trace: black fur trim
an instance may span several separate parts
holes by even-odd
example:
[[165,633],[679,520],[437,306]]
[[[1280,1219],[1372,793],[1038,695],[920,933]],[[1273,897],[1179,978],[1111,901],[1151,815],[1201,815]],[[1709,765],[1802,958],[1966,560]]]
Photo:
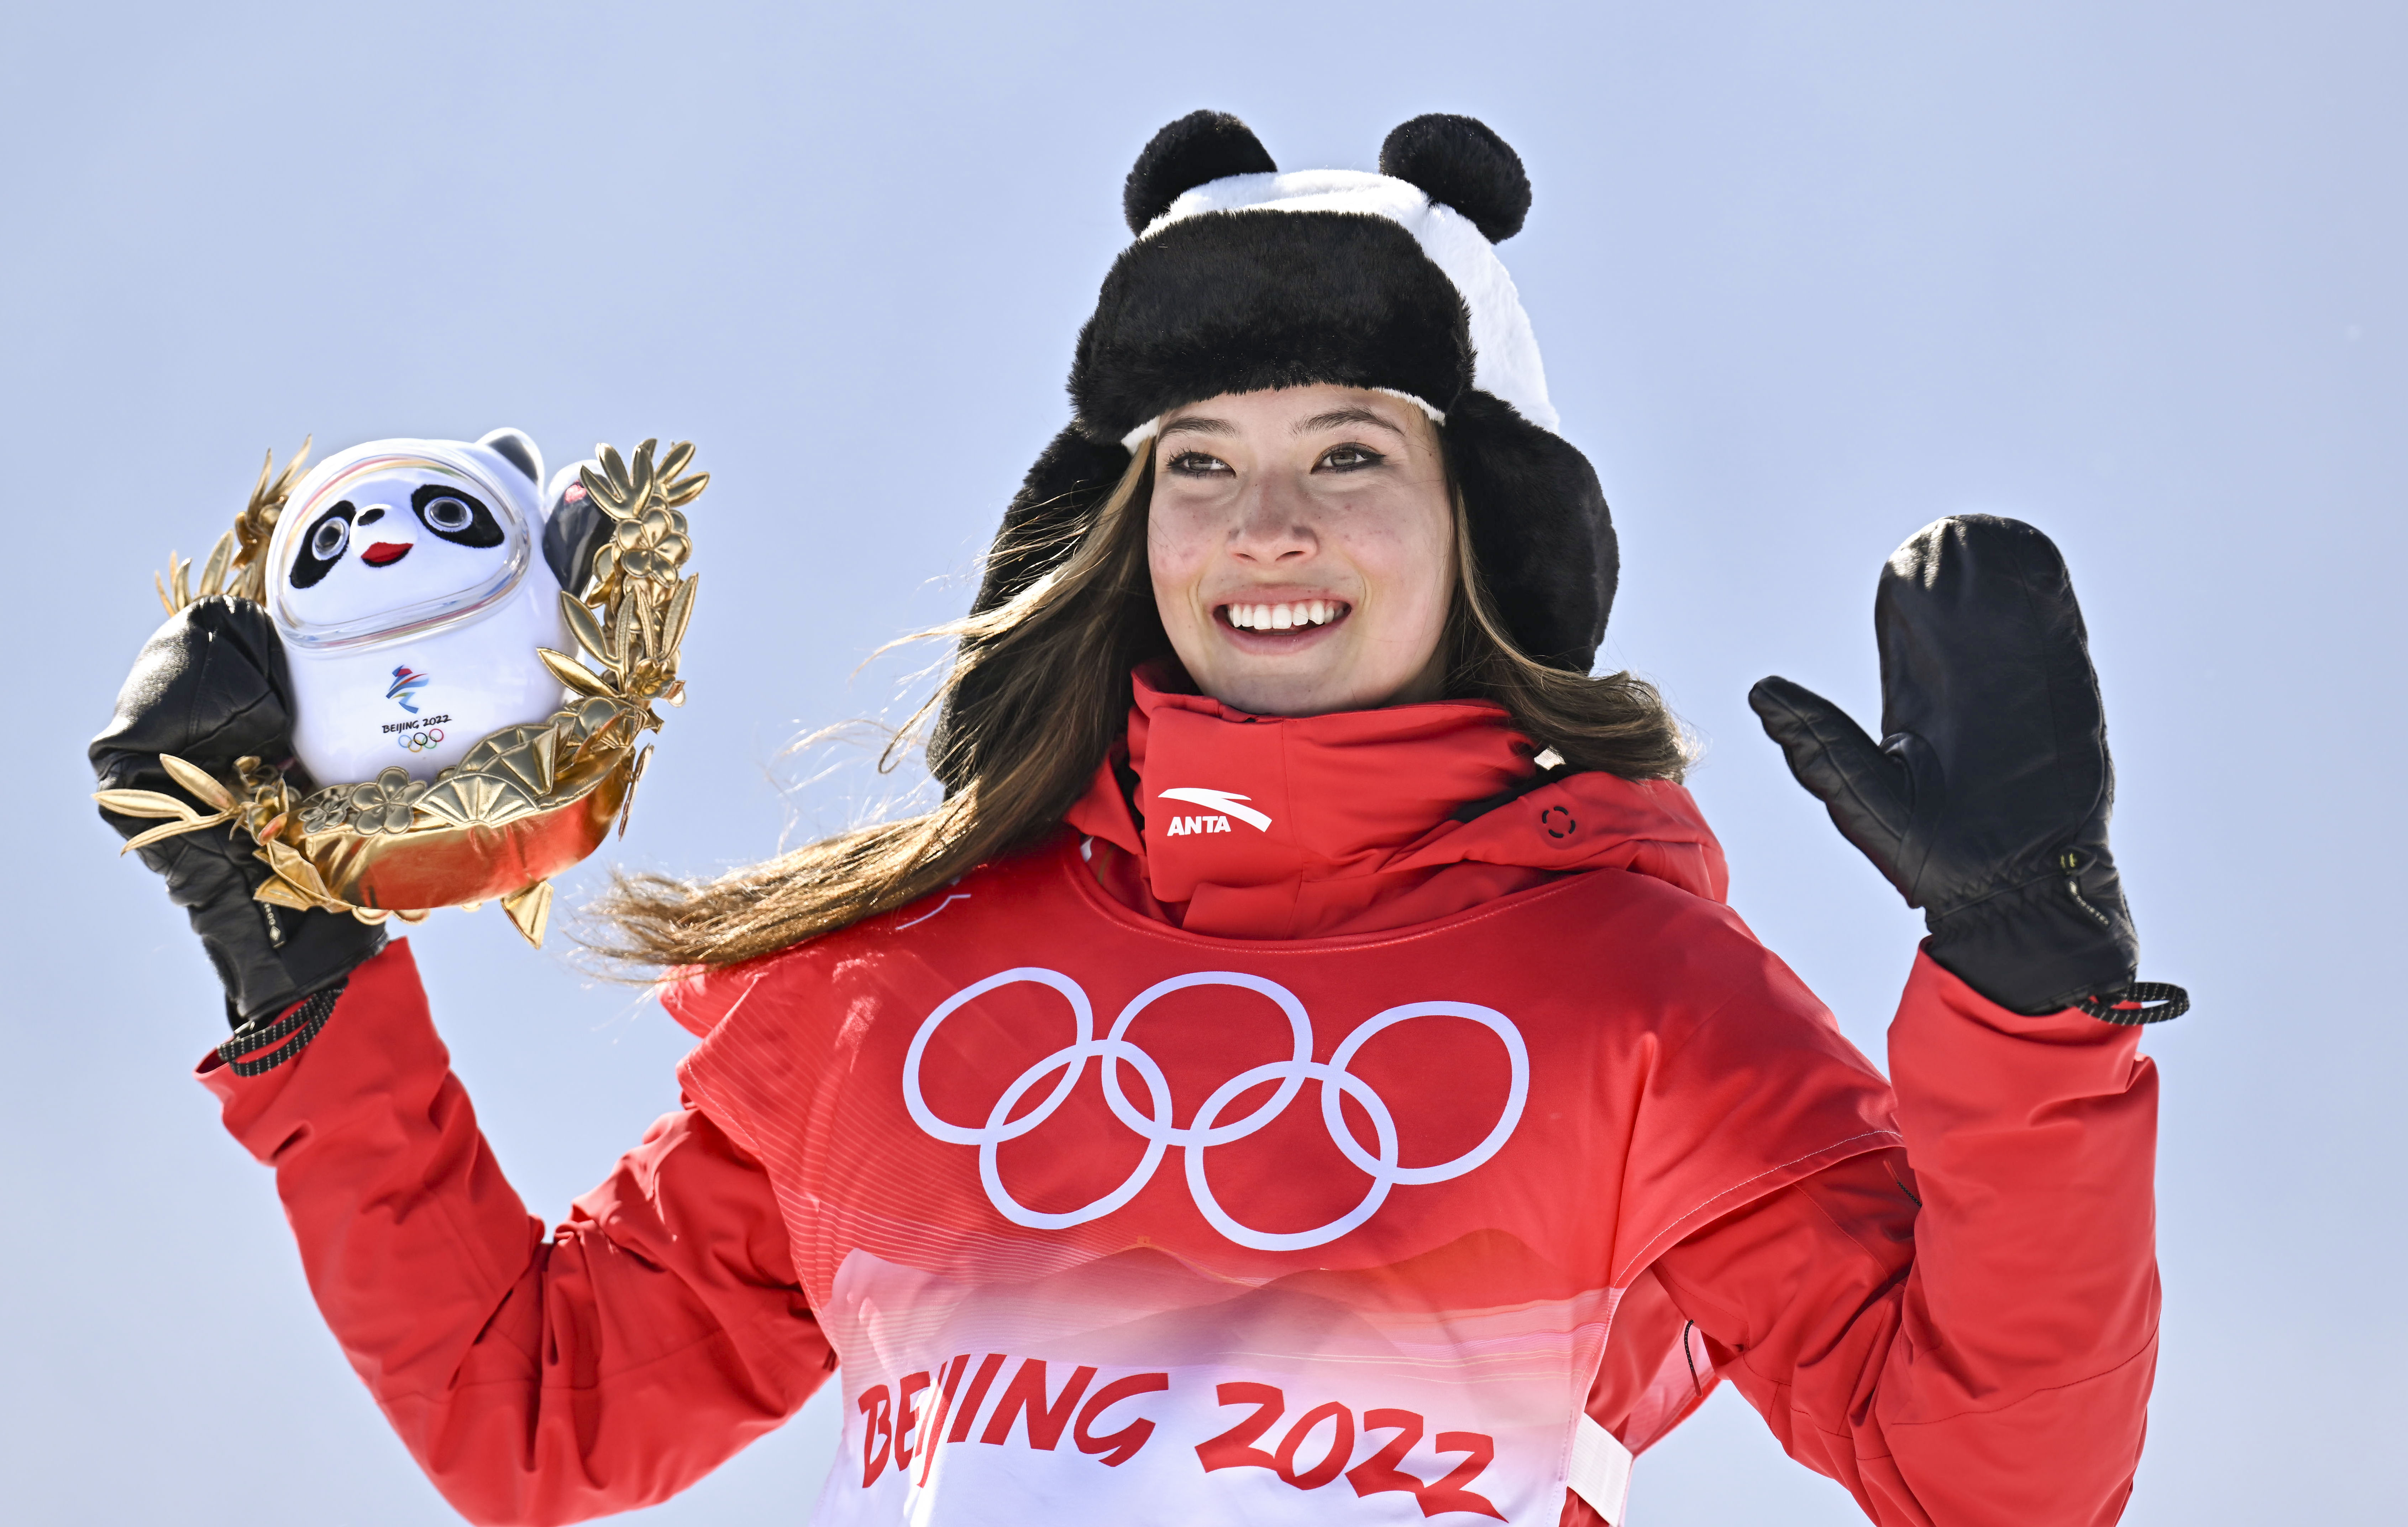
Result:
[[1233,114],[1199,109],[1163,126],[1144,147],[1125,180],[1123,198],[1125,217],[1133,235],[1141,232],[1184,192],[1215,180],[1241,174],[1276,173],[1276,164],[1250,128]]
[[1468,391],[1457,399],[1441,432],[1451,468],[1464,492],[1474,555],[1509,633],[1526,655],[1550,666],[1585,673],[1603,636],[1618,581],[1618,544],[1600,484],[1588,460],[1572,445],[1524,419],[1511,405],[1484,392]]
[[1531,203],[1531,187],[1519,155],[1492,130],[1474,118],[1435,113],[1416,117],[1394,129],[1383,142],[1378,159],[1380,173],[1412,184],[1437,202],[1449,206],[1470,221],[1493,245],[1520,232]]
[[983,613],[1019,595],[1071,552],[1095,511],[1127,469],[1131,455],[1117,443],[1096,443],[1074,426],[1066,428],[1051,441],[1028,473],[1009,506],[987,559],[972,613]]
[[1472,381],[1469,311],[1455,288],[1401,224],[1373,214],[1247,209],[1205,214],[1171,224],[1125,250],[1106,278],[1096,312],[1082,331],[1069,385],[1080,425],[1097,441],[1114,441],[1171,408],[1220,395],[1319,383],[1402,390],[1444,411]]

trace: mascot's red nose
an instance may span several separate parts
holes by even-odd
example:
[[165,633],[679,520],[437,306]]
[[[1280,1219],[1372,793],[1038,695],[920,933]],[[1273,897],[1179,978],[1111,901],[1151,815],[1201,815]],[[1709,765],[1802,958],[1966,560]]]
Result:
[[397,561],[411,550],[411,543],[377,542],[366,549],[361,555],[362,560],[373,567],[382,567]]

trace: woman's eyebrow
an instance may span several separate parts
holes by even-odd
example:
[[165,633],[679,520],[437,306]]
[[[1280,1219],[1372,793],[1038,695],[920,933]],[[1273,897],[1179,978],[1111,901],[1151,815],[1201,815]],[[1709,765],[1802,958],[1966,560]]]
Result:
[[1175,433],[1187,432],[1219,435],[1233,435],[1239,432],[1233,425],[1224,420],[1200,416],[1189,416],[1172,422],[1161,427],[1160,436],[1166,438]]
[[1299,436],[1322,430],[1354,425],[1367,425],[1384,429],[1402,438],[1404,432],[1369,410],[1357,407],[1349,407],[1319,414],[1301,421],[1293,426],[1292,434]]

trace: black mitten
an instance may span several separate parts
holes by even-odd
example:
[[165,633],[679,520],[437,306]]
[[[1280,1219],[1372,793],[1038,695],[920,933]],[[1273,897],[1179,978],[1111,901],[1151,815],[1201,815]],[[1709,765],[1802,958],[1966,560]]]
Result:
[[2040,1015],[2073,1006],[2119,1023],[2175,1017],[2188,1003],[2176,987],[2135,987],[2138,942],[2107,843],[2114,785],[2100,692],[2071,579],[2057,547],[2035,528],[2014,520],[1970,514],[1942,519],[1915,535],[1889,558],[1876,594],[1875,625],[1881,660],[1885,739],[1879,745],[1831,702],[1779,676],[1756,684],[1748,699],[1802,785],[1826,804],[1837,827],[1927,918],[1929,956],[1985,997],[2018,1014]]
[[[119,698],[115,718],[88,750],[101,789],[141,789],[190,800],[159,760],[162,753],[177,756],[224,782],[233,779],[235,759],[249,755],[278,763],[290,753],[291,723],[284,654],[266,613],[255,603],[212,596],[170,617],[146,643]],[[298,912],[254,900],[252,893],[270,877],[247,830],[229,823],[154,842],[136,851],[166,882],[172,901],[184,908],[223,985],[230,1025],[263,1024],[302,999],[333,990],[385,944],[384,931],[343,913]],[[101,811],[104,820],[127,839],[159,824]]]

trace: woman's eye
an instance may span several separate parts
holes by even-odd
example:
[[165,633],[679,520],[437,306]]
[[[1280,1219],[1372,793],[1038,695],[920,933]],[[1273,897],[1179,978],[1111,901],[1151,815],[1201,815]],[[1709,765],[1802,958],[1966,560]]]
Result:
[[1200,452],[1184,452],[1173,457],[1169,465],[1171,471],[1180,475],[1196,476],[1226,474],[1230,469],[1226,463]]
[[337,517],[330,517],[320,524],[313,532],[308,544],[310,555],[319,561],[332,561],[338,557],[347,547],[351,526],[348,520]]
[[1377,465],[1385,459],[1381,454],[1357,445],[1349,444],[1337,447],[1324,454],[1319,466],[1325,468],[1340,472],[1356,470]]
[[455,532],[466,529],[473,520],[473,513],[466,504],[456,498],[440,497],[427,504],[424,512],[426,521],[433,529]]

